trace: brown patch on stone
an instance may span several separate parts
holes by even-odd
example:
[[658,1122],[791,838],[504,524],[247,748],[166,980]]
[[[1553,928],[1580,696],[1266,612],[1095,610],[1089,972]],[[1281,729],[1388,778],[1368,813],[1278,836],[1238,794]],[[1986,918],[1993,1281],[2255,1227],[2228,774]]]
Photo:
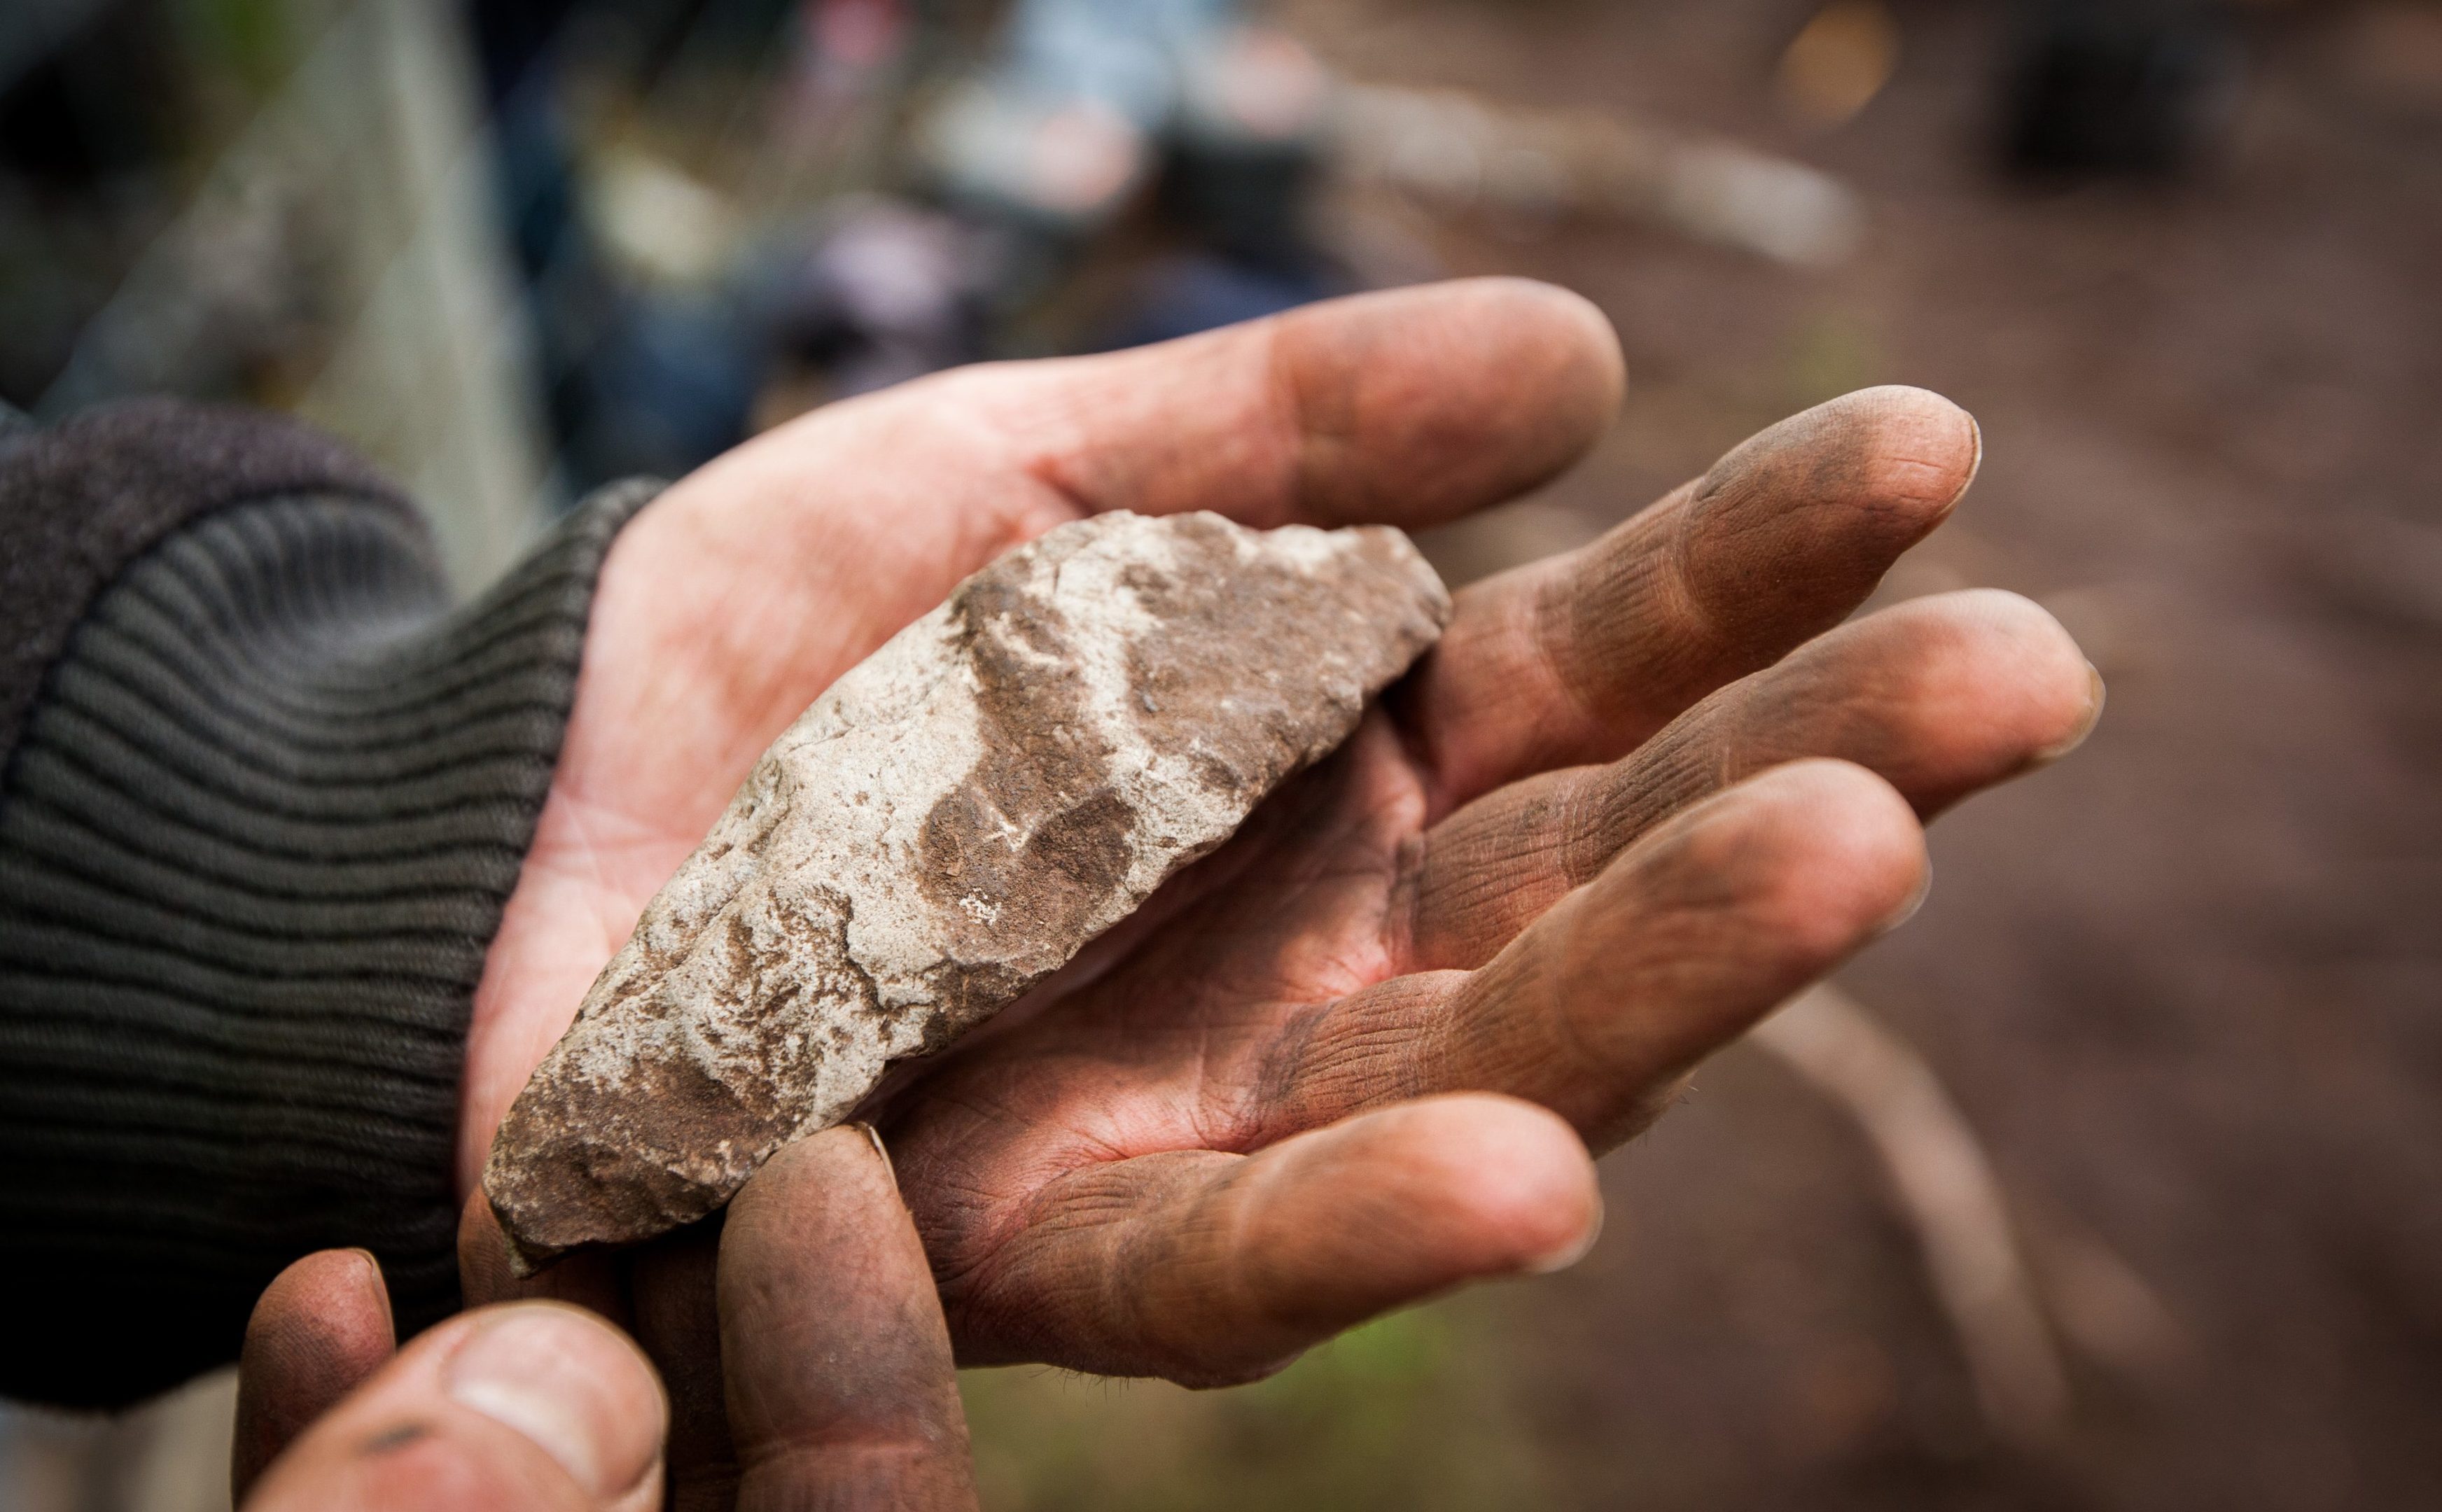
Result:
[[[1180,521],[1176,568],[1132,567],[1121,581],[1175,632],[1133,646],[1129,656],[1135,723],[1153,749],[1195,760],[1206,781],[1227,791],[1267,791],[1312,759],[1313,694],[1298,673],[1346,654],[1349,645],[1378,637],[1392,648],[1412,641],[1415,655],[1438,634],[1439,622],[1424,616],[1394,562],[1410,547],[1394,532],[1349,532],[1353,549],[1320,572],[1308,573],[1276,561],[1244,562],[1232,528],[1216,517],[1197,516]],[[1249,655],[1249,626],[1261,627],[1261,655]]]
[[1067,622],[1055,607],[1024,591],[1000,569],[988,569],[953,597],[953,614],[973,669],[982,756],[962,785],[932,808],[923,826],[917,884],[943,909],[961,961],[1004,961],[1016,971],[1045,971],[1066,959],[1079,925],[1115,895],[1133,860],[1135,817],[1109,785],[1113,747],[1091,726],[1084,682],[1072,664]]

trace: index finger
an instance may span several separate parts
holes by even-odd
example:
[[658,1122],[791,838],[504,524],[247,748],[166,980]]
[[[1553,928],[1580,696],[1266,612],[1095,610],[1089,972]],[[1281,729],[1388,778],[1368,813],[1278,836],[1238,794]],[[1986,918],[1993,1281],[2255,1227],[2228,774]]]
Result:
[[720,1253],[718,1289],[731,1430],[739,1466],[739,1512],[769,1512],[815,1504],[970,1510],[977,1504],[951,1347],[929,1266],[877,1137],[862,1124],[838,1127],[785,1147],[744,1187],[729,1208]]
[[1515,278],[1479,278],[1345,298],[1161,344],[1091,357],[970,371],[968,397],[1019,447],[1021,467],[1083,513],[1122,508],[1148,515],[1211,509],[1250,525],[1389,523],[1418,529],[1507,500],[1553,477],[1581,458],[1614,419],[1626,381],[1618,343],[1605,317],[1584,298],[1549,284]]

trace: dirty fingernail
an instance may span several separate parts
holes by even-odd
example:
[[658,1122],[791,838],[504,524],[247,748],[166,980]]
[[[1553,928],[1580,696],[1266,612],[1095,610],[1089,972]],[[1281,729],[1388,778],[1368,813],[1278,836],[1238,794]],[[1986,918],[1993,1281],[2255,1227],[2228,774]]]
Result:
[[450,1398],[512,1429],[543,1449],[592,1496],[609,1496],[637,1483],[658,1461],[666,1411],[643,1357],[609,1326],[573,1308],[549,1304],[521,1304],[508,1308],[478,1329],[448,1362],[444,1378]]
[[1962,409],[1960,412],[1964,416],[1969,429],[1972,451],[1970,462],[1964,477],[1949,501],[1948,507],[1955,508],[1965,497],[1979,474],[1985,452],[1984,444],[1980,424],[1972,413]]

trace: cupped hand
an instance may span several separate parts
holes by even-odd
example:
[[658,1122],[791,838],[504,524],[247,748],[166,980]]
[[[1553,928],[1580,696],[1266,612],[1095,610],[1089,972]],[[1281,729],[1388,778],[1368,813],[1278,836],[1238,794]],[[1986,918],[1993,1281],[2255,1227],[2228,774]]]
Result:
[[[717,1237],[710,1228],[656,1246],[650,1262],[688,1275],[705,1316],[687,1320],[686,1361],[713,1390],[709,1407],[683,1393],[674,1407],[639,1347],[590,1310],[543,1300],[488,1305],[441,1324],[392,1356],[389,1305],[378,1269],[363,1251],[323,1251],[294,1264],[266,1291],[247,1327],[232,1469],[235,1495],[250,1512],[655,1512],[666,1503],[711,1512],[772,1512],[811,1506],[885,1506],[921,1512],[974,1512],[975,1497],[948,1339],[923,1252],[869,1129],[850,1125],[784,1149],[740,1192]],[[718,1461],[701,1451],[706,1411],[720,1412]]]
[[[881,1113],[965,1363],[1032,1360],[1205,1384],[1248,1378],[1369,1315],[1477,1278],[1562,1265],[1591,1242],[1599,1213],[1589,1159],[1654,1118],[1696,1063],[1907,912],[1924,883],[1921,820],[2074,745],[2100,711],[2100,683],[2065,633],[2031,603],[1996,592],[1923,599],[1843,626],[1894,559],[1949,514],[1975,472],[1980,440],[1963,411],[1920,390],[1855,393],[1770,428],[1595,543],[1465,590],[1446,638],[1334,756],[1279,792],[1228,847],[1183,875],[1018,1012],[911,1080]],[[559,774],[480,991],[470,1048],[461,1175],[470,1191],[493,1128],[652,893],[691,848],[765,744],[833,679],[1000,551],[1094,510],[1216,510],[1250,524],[1438,523],[1514,497],[1573,463],[1610,424],[1623,384],[1616,344],[1590,305],[1541,285],[1489,280],[1360,298],[1116,356],[964,370],[815,412],[693,474],[630,525],[607,563]]]

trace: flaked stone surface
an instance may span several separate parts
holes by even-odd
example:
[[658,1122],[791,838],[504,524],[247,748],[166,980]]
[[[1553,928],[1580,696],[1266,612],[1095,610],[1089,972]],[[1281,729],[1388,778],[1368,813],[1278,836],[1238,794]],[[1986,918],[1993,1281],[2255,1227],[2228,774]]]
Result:
[[935,1051],[1007,1005],[1137,907],[1167,876],[1222,843],[1278,783],[1345,740],[1366,703],[1433,643],[1449,612],[1447,592],[1403,535],[1388,528],[1247,530],[1211,514],[1152,519],[1119,513],[1066,525],[999,559],[834,683],[765,754],[706,840],[654,899],[495,1137],[483,1183],[523,1270],[577,1247],[636,1242],[710,1214],[785,1142],[844,1120],[897,1059]]

